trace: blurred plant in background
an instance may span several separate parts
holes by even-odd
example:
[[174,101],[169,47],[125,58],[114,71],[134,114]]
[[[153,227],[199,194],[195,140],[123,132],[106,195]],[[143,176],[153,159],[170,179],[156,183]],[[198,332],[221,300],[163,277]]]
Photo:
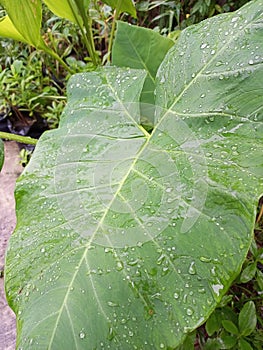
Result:
[[139,25],[152,28],[158,31],[162,34],[173,36],[174,34],[188,26],[199,22],[212,16],[226,12],[235,11],[250,0],[240,0],[236,1],[226,0],[191,0],[187,1],[183,0],[177,0],[173,1],[167,0],[138,0],[136,4]]
[[[43,2],[42,15],[42,34],[45,44],[66,64],[62,64],[44,51],[40,51],[26,44],[1,37],[0,54],[0,83],[1,87],[0,100],[0,123],[5,125],[9,119],[7,127],[11,132],[15,132],[25,135],[33,130],[27,126],[33,124],[43,118],[48,128],[57,128],[60,114],[65,104],[65,88],[67,80],[73,73],[94,70],[94,61],[91,57],[83,39],[83,33],[78,25],[67,19],[54,15]],[[183,28],[219,13],[234,11],[249,0],[232,1],[228,0],[191,0],[187,1],[151,0],[134,0],[137,12],[137,19],[133,16],[124,12],[121,5],[116,9],[109,7],[116,2],[110,0],[100,1],[90,0],[88,10],[88,17],[92,22],[92,33],[97,56],[102,65],[110,61],[110,54],[114,33],[116,18],[138,25],[151,28],[163,35],[168,36],[175,41]],[[0,18],[4,18],[6,12],[0,6]],[[42,127],[40,132],[46,129]]]
[[[88,46],[92,46],[84,36],[83,28],[70,20],[57,16],[43,3],[41,31],[43,42],[38,50],[25,43],[1,37],[0,52],[0,84],[2,88],[0,95],[0,120],[1,130],[37,137],[37,135],[32,135],[30,126],[36,123],[40,117],[46,121],[48,129],[57,127],[60,115],[65,105],[65,88],[68,78],[74,73],[93,70],[97,67],[93,64],[97,59],[103,64],[109,61],[109,44],[112,45],[113,34],[112,27],[123,10],[124,5],[120,3],[115,10],[106,4],[115,3],[111,0],[105,0],[104,3],[100,1],[90,1],[87,17],[93,24],[92,29],[92,41],[96,47],[96,58],[91,56]],[[6,18],[6,11],[0,6],[0,20]],[[2,34],[5,30],[5,26],[2,26]],[[60,60],[54,60],[57,56]],[[129,4],[130,0],[124,2]]]

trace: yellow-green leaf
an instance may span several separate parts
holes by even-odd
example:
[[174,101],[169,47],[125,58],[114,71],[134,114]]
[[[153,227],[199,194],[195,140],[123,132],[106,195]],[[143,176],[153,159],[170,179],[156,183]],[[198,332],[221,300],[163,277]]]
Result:
[[17,29],[16,28],[10,19],[9,16],[5,16],[0,22],[0,36],[3,37],[8,38],[19,41],[20,41],[31,44],[17,31]]
[[71,2],[67,0],[55,0],[57,1],[51,0],[43,0],[52,12],[56,15],[60,17],[65,18],[75,23],[76,23],[76,12],[75,14],[71,7],[70,4]]
[[44,43],[40,32],[42,17],[42,5],[41,0],[25,0],[21,1],[13,0],[1,0],[2,5],[4,6],[11,21],[16,29],[25,40],[23,40],[37,48],[43,47]]

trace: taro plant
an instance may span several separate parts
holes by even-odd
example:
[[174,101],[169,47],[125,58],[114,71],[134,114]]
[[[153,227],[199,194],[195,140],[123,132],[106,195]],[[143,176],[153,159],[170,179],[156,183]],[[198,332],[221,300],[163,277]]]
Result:
[[[262,173],[263,130],[262,115],[263,88],[262,0],[254,0],[235,13],[220,15],[184,30],[177,41],[162,58],[157,54],[153,36],[144,46],[137,45],[139,35],[129,35],[132,59],[117,59],[118,42],[128,28],[120,23],[113,51],[113,61],[117,66],[108,66],[92,72],[73,75],[68,84],[68,101],[61,118],[59,128],[45,133],[41,137],[31,160],[17,183],[16,192],[17,227],[11,238],[6,258],[5,285],[8,301],[17,316],[17,348],[29,349],[173,349],[192,339],[188,335],[207,320],[239,273],[251,243],[258,199],[263,192]],[[142,111],[151,122],[151,128],[145,128]],[[144,98],[149,90],[151,103],[146,105]],[[238,331],[244,335],[240,320]],[[153,66],[154,59],[162,61]]]

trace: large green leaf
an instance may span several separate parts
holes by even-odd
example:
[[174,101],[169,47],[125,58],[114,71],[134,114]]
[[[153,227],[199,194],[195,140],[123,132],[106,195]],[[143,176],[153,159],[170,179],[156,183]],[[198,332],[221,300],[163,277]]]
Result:
[[175,43],[171,40],[162,36],[158,33],[148,29],[136,26],[133,26],[124,22],[118,21],[117,26],[116,36],[113,47],[112,54],[112,64],[121,67],[127,67],[146,70],[148,74],[142,91],[141,102],[149,104],[154,104],[155,79],[157,71],[167,52]]
[[1,139],[0,140],[0,171],[1,171],[4,161],[4,145]]
[[206,320],[239,272],[251,242],[257,201],[263,191],[262,174],[263,129],[262,6],[262,0],[250,3],[238,12],[211,19],[184,31],[174,49],[169,52],[158,72],[156,85],[159,105],[156,109],[157,124],[150,136],[139,124],[139,99],[146,72],[113,67],[74,76],[68,83],[69,100],[58,129],[44,134],[38,142],[33,158],[18,182],[16,193],[17,215],[17,227],[11,238],[6,260],[5,279],[8,301],[17,314],[18,330],[17,347],[29,349],[172,349],[181,343],[188,333]]
[[[15,32],[14,27],[16,30],[24,40],[22,40],[37,48],[47,48],[41,36],[40,30],[41,26],[42,14],[42,7],[41,0],[25,0],[21,1],[13,0],[1,0],[0,2],[5,8],[7,12],[9,17],[7,30],[12,36],[9,36],[13,39],[18,39],[13,36]],[[10,20],[13,24],[14,28],[10,26]],[[22,38],[17,38],[20,40]]]

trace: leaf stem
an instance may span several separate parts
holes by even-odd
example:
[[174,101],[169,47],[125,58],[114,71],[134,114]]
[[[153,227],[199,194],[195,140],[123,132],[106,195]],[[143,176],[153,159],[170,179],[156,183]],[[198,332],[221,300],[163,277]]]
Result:
[[79,17],[75,10],[74,5],[73,5],[71,0],[69,0],[69,5],[74,16],[76,22],[82,34],[84,42],[94,66],[97,67],[98,65],[96,54],[95,47],[92,30],[91,27],[90,18],[85,14],[87,13],[81,13],[81,18],[83,22],[83,26],[79,19]]
[[98,61],[95,47],[92,30],[92,25],[91,27],[92,20],[89,18],[83,18],[83,22],[86,30],[86,34],[85,37],[87,41],[90,45],[90,52],[89,52],[93,63],[97,68],[98,64]]
[[23,136],[9,133],[5,132],[0,132],[0,137],[1,139],[5,139],[15,141],[21,143],[35,145],[37,144],[38,140],[27,136]]
[[256,223],[259,223],[261,219],[261,218],[263,215],[263,205],[262,205],[257,218]]
[[108,50],[108,62],[110,62],[111,56],[111,52],[113,44],[114,34],[115,34],[116,22],[120,12],[119,13],[118,9],[115,9],[114,11],[114,15],[112,25],[110,37],[109,41]]
[[74,74],[74,71],[72,70],[71,69],[62,59],[56,52],[51,49],[45,51],[49,54],[59,62],[70,74]]

